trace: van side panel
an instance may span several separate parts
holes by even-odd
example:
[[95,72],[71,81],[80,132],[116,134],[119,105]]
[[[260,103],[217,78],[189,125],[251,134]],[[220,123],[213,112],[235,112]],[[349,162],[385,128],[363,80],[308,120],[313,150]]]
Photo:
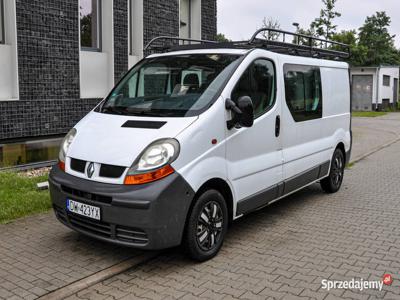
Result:
[[[215,178],[219,178],[227,181],[226,162],[226,153],[225,132],[226,122],[224,101],[220,97],[206,113],[201,114],[196,122],[176,136],[177,140],[180,142],[181,148],[180,154],[178,158],[172,165],[175,170],[187,181],[196,193],[202,185],[209,180]],[[211,143],[215,138],[216,144]]]
[[[283,141],[284,171],[285,180],[295,177],[309,169],[320,165],[324,165],[331,160],[335,148],[341,141],[345,146],[346,152],[350,150],[351,145],[350,128],[350,87],[348,69],[345,64],[341,63],[335,66],[322,60],[320,65],[316,59],[313,62],[305,65],[312,65],[320,68],[321,76],[323,100],[323,113],[322,118],[300,122],[295,122],[287,105],[285,97],[282,98],[283,108],[283,123],[282,127]],[[299,58],[292,58],[282,57],[282,70],[285,63],[292,63],[303,64]],[[325,173],[320,176],[326,176],[328,172]],[[280,86],[284,90],[285,86]]]
[[350,85],[348,69],[330,68],[321,68],[321,74],[323,85],[323,117],[321,129],[322,129],[322,138],[321,142],[327,147],[332,147],[331,151],[327,151],[323,153],[324,159],[330,160],[337,145],[342,142],[345,146],[346,152],[350,150],[351,145],[350,124],[351,119],[350,104]]

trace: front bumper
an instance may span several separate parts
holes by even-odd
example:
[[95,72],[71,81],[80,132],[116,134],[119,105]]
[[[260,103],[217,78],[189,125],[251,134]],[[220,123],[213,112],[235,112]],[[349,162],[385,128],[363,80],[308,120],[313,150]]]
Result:
[[[144,249],[154,250],[167,248],[180,245],[187,215],[195,192],[184,179],[177,172],[158,181],[147,184],[134,186],[118,185],[100,183],[87,180],[70,175],[60,170],[58,166],[54,166],[49,177],[50,192],[53,205],[58,220],[67,226],[86,235],[105,241],[120,245]],[[67,212],[66,207],[67,198],[101,208],[101,222]]]

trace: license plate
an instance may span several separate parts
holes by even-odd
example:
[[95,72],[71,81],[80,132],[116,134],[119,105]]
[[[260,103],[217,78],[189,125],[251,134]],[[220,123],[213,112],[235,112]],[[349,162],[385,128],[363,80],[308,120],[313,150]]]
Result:
[[69,199],[67,199],[67,210],[70,212],[96,220],[100,220],[101,219],[100,214],[100,208],[82,203]]

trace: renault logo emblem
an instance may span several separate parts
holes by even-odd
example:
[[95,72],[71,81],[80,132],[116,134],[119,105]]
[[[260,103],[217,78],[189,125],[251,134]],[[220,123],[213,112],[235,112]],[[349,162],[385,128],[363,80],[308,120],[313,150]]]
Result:
[[93,162],[89,164],[86,171],[88,178],[92,178],[93,175],[95,171],[95,167]]

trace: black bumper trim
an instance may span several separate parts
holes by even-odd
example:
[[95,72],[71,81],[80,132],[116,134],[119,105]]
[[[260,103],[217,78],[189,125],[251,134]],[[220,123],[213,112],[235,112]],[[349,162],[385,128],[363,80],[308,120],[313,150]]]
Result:
[[[158,181],[147,184],[134,186],[106,184],[91,181],[76,177],[63,172],[55,165],[50,174],[49,179],[51,199],[58,219],[67,226],[79,232],[98,239],[120,245],[151,250],[162,249],[180,245],[188,212],[194,196],[194,191],[178,172]],[[66,211],[66,198],[100,207],[102,220],[100,222],[75,215]],[[106,203],[79,197],[67,193],[62,188],[63,186],[106,197],[112,197],[111,203]],[[143,232],[142,236],[138,237],[137,232]]]

